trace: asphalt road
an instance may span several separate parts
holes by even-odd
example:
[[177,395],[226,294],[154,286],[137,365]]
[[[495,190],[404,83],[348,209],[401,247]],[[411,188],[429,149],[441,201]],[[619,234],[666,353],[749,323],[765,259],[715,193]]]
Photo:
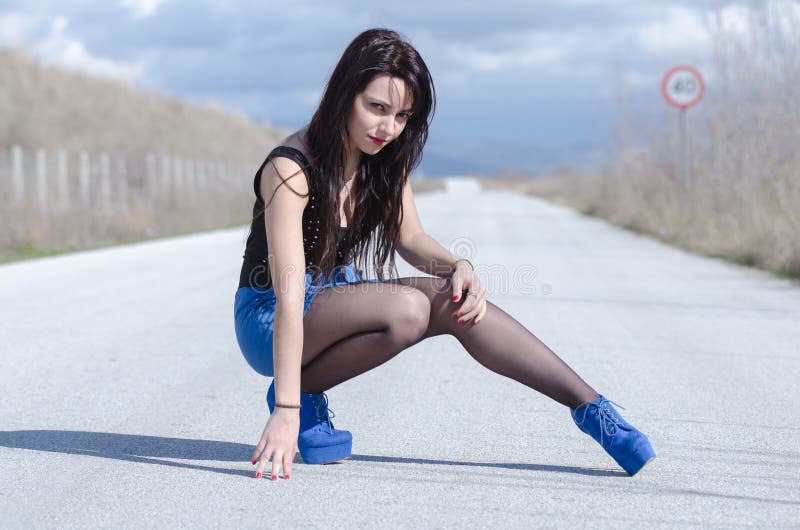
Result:
[[295,463],[291,480],[256,480],[249,458],[268,417],[264,396],[270,380],[251,371],[238,349],[233,326],[233,302],[247,227],[3,265],[0,270],[0,522],[1,528],[126,527],[531,527],[797,526],[800,519],[800,432],[797,385],[800,368],[800,288],[762,272],[695,255],[533,198],[500,191],[482,192],[470,181],[452,181],[447,190],[416,197],[424,228],[444,246],[469,250],[478,270],[493,269],[489,298],[524,324],[600,392],[623,407],[617,410],[649,436],[659,456],[638,475],[629,478],[602,449],[572,423],[567,408],[520,384],[493,373],[476,363],[451,336],[436,337],[419,343],[378,368],[327,391],[336,426],[354,432],[353,457],[341,463],[318,466]]

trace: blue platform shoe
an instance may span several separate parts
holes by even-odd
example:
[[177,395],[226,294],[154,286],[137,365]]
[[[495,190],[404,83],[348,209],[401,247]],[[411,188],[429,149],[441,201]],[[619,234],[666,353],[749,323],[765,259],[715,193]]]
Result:
[[595,401],[582,403],[575,408],[570,408],[571,415],[576,425],[585,433],[589,435],[602,446],[609,455],[631,476],[637,473],[656,456],[654,449],[645,435],[627,422],[613,407],[612,403],[624,408],[601,395]]
[[[336,416],[328,407],[327,397],[324,393],[316,394],[301,392],[300,424],[297,445],[304,462],[310,464],[324,464],[344,459],[350,456],[352,451],[352,435],[350,431],[335,429],[330,418]],[[274,411],[275,398],[274,379],[267,392],[267,398],[270,414]]]

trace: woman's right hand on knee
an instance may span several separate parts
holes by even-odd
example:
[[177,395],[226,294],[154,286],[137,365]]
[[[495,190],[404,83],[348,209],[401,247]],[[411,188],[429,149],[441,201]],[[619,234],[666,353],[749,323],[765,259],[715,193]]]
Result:
[[265,467],[272,461],[271,477],[274,481],[278,476],[280,468],[283,467],[283,475],[285,479],[289,479],[293,460],[297,450],[297,440],[299,432],[299,409],[276,407],[270,417],[253,454],[252,461],[254,465],[257,461],[256,478],[260,478]]

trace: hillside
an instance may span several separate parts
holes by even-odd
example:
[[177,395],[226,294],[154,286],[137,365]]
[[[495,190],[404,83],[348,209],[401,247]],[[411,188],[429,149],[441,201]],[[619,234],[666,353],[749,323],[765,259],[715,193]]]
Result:
[[149,152],[164,152],[185,157],[253,163],[272,145],[286,135],[287,131],[266,125],[255,124],[243,115],[227,112],[213,105],[203,105],[181,101],[153,93],[134,89],[118,81],[96,78],[80,73],[40,64],[23,50],[15,48],[0,48],[0,132],[0,146],[5,147],[16,144],[29,148],[105,151],[131,155]]

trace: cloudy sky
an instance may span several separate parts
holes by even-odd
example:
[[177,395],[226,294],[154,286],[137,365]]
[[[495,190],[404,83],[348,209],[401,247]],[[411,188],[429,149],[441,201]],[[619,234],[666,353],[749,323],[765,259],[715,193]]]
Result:
[[427,175],[470,170],[498,171],[516,168],[529,174],[558,165],[590,167],[604,161],[614,129],[615,95],[622,91],[641,113],[665,106],[659,92],[662,73],[675,64],[697,65],[712,91],[710,12],[717,8],[730,26],[746,32],[743,0],[501,0],[474,2],[439,0],[372,3],[352,0],[291,1],[143,0],[72,1],[0,0],[0,45],[22,46],[42,61],[122,80],[140,88],[198,102],[215,101],[223,107],[243,112],[256,121],[297,129],[310,119],[328,76],[348,43],[362,30],[379,26],[393,28],[411,41],[431,69],[439,100],[421,170]]

